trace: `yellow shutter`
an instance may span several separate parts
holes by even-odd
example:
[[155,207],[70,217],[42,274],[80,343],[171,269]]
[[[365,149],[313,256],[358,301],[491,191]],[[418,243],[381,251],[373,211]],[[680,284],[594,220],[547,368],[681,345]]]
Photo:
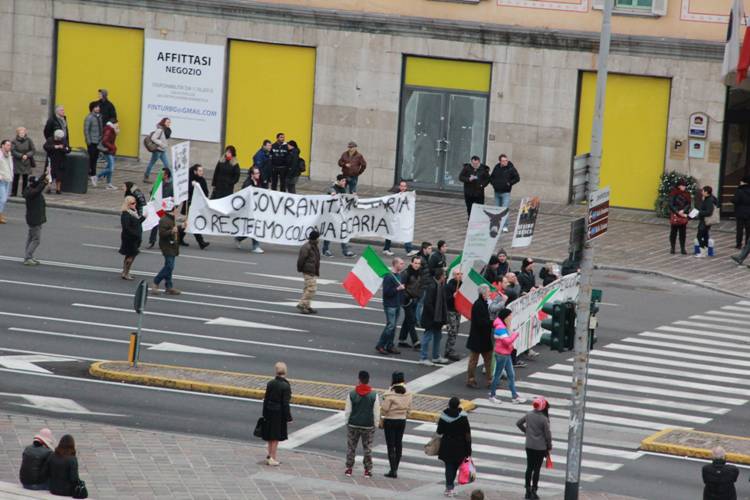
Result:
[[404,84],[412,86],[472,91],[488,93],[490,88],[491,68],[491,63],[474,62],[454,60],[407,56]]

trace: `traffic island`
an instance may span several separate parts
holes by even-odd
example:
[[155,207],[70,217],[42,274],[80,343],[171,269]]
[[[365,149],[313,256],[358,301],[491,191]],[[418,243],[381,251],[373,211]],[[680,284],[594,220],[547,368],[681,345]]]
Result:
[[[263,400],[266,385],[274,377],[244,373],[145,363],[139,363],[136,368],[126,361],[98,361],[91,365],[89,372],[93,377],[114,381],[191,391],[225,395]],[[293,379],[288,379],[292,388],[292,403],[314,407],[344,410],[346,399],[352,389],[351,385]],[[442,411],[447,407],[449,398],[438,396],[415,394],[413,400],[413,409],[409,415],[409,419],[431,422],[435,422]],[[470,401],[462,400],[462,408],[467,411],[475,409],[476,405]],[[379,393],[385,393],[386,389],[373,389]]]
[[720,446],[726,451],[726,459],[730,462],[745,464],[750,464],[750,438],[738,436],[720,434],[679,428],[675,429],[669,428],[658,432],[644,439],[641,443],[641,450],[650,451],[680,456],[712,459],[712,448]]

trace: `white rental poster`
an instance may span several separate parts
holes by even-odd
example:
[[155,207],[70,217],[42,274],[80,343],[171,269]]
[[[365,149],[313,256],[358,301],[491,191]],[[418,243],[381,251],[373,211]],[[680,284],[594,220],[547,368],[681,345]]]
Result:
[[141,134],[146,135],[153,131],[160,120],[168,116],[171,120],[172,137],[211,142],[220,142],[222,113],[225,46],[212,45],[156,39],[146,39],[144,49],[141,125]]
[[189,140],[171,146],[171,153],[174,199],[174,203],[179,204],[188,199],[189,182],[190,144]]

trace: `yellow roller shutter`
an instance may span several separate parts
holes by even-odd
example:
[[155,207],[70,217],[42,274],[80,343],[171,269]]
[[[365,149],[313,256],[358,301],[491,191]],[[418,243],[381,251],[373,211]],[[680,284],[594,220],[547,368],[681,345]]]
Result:
[[90,102],[98,99],[97,90],[103,88],[108,90],[110,99],[116,107],[121,132],[117,139],[118,155],[137,157],[139,149],[139,140],[144,31],[137,29],[59,21],[57,42],[55,103],[64,105],[68,119],[72,147],[85,147],[83,132],[83,122],[89,111],[88,106]]
[[[660,176],[663,171],[666,151],[667,124],[669,112],[670,80],[665,78],[610,74],[608,78],[605,107],[602,163],[599,186],[611,185],[611,205],[621,207],[643,209],[653,209]],[[582,75],[578,121],[577,154],[589,152],[596,87],[596,73],[587,72]]]
[[236,146],[242,169],[252,166],[252,158],[264,139],[274,140],[277,132],[285,133],[287,141],[295,139],[309,168],[312,133],[312,122],[316,53],[315,48],[230,40],[226,120],[226,144]]
[[490,88],[491,64],[487,63],[442,59],[408,56],[406,60],[404,83],[410,86],[427,87],[481,92],[488,93]]

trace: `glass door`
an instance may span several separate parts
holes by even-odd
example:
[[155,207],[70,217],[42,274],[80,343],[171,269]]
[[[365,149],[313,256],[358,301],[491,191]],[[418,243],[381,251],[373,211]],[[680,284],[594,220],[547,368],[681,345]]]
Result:
[[464,163],[468,163],[472,155],[478,155],[481,159],[485,157],[486,120],[487,114],[487,96],[477,96],[450,94],[448,101],[448,111],[446,147],[446,163],[443,178],[443,186],[460,186],[459,175]]

